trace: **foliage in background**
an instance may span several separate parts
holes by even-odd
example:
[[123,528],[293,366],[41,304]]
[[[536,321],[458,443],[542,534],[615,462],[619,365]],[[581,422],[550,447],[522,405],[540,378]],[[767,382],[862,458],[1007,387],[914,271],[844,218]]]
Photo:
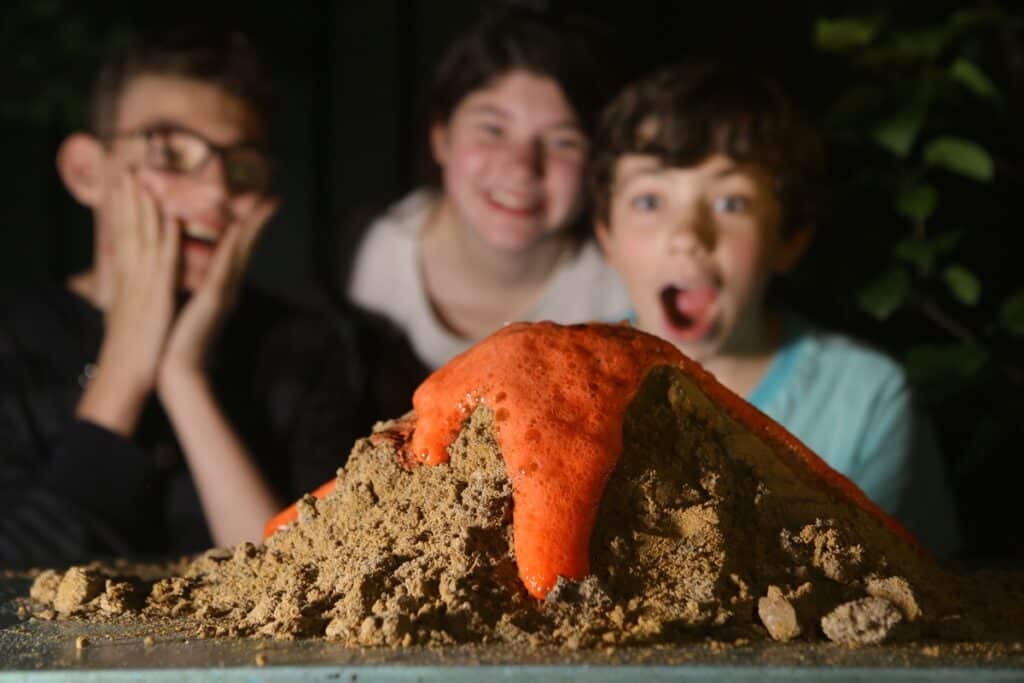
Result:
[[0,54],[5,62],[4,97],[0,99],[0,121],[4,121],[69,130],[84,126],[87,118],[85,94],[107,52],[126,43],[130,34],[125,23],[105,21],[88,4],[79,6],[60,0],[20,0],[3,7],[3,20],[0,24]]
[[[856,306],[877,322],[877,332],[902,358],[914,384],[937,417],[954,483],[964,489],[973,475],[1017,468],[1024,418],[1024,368],[1019,357],[1024,337],[1024,262],[1002,240],[1016,231],[1024,188],[1018,115],[1021,60],[1021,20],[987,2],[982,9],[953,10],[924,24],[884,14],[819,18],[814,25],[814,43],[838,85],[823,121],[833,150],[836,182],[833,212],[833,261],[816,272],[856,293]],[[971,516],[984,502],[963,496],[967,526],[985,523]],[[1020,553],[1020,530],[1011,544]]]

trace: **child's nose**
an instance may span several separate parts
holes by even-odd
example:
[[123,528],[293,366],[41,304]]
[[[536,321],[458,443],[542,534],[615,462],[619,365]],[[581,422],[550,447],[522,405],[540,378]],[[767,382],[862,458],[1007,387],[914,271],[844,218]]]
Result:
[[213,155],[202,169],[197,179],[202,187],[204,195],[213,200],[221,201],[226,199],[232,194],[223,160],[218,155]]
[[531,178],[543,176],[544,167],[544,149],[542,141],[536,140],[525,140],[510,143],[508,147],[507,162],[512,172],[520,173]]
[[699,249],[709,251],[714,248],[715,234],[709,212],[701,203],[685,207],[675,221],[670,237],[670,248],[674,251],[690,252]]

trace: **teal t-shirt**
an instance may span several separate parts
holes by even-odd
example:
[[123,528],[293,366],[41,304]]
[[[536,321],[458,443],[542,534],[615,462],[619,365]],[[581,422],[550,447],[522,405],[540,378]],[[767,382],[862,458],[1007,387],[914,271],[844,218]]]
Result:
[[842,335],[820,331],[801,321],[789,320],[787,339],[757,387],[747,398],[756,407],[780,423],[833,467],[855,483],[876,503],[899,520],[930,550],[938,557],[949,556],[959,547],[960,539],[952,495],[947,483],[934,432],[914,406],[904,370],[890,358]]

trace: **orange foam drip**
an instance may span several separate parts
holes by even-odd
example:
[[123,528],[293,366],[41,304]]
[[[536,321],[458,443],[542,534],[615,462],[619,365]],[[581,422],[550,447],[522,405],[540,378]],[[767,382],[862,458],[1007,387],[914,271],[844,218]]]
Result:
[[424,463],[435,465],[448,461],[447,448],[479,401],[493,409],[496,435],[513,490],[513,534],[520,577],[530,594],[542,599],[560,576],[581,580],[589,570],[589,540],[605,485],[621,454],[623,417],[648,369],[657,364],[677,364],[684,358],[671,344],[626,326],[600,325],[557,326],[551,323],[509,325],[439,369],[418,388],[413,399],[417,421],[410,452]]
[[[793,476],[831,491],[837,498],[862,508],[881,525],[923,553],[915,538],[860,490],[785,429],[722,384],[669,343],[625,325],[589,325],[561,326],[551,323],[509,325],[440,368],[419,387],[413,398],[416,420],[410,444],[399,451],[404,465],[447,463],[447,449],[480,401],[494,412],[495,429],[513,491],[513,535],[520,578],[532,596],[542,599],[561,576],[582,580],[589,570],[589,541],[605,485],[621,454],[623,417],[648,371],[659,364],[679,366],[717,406],[763,440]],[[269,536],[297,519],[297,505],[291,505],[267,523],[264,536]],[[312,493],[317,499],[326,496],[335,486],[334,478]]]

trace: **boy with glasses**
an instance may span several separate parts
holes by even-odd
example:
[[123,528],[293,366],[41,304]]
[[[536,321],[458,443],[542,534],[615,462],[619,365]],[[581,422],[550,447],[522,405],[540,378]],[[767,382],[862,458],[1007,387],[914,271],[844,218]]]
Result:
[[0,549],[0,563],[57,563],[101,555],[168,555],[259,539],[265,521],[282,506],[329,477],[376,418],[403,413],[421,373],[401,339],[347,310],[332,318],[292,311],[274,299],[241,286],[253,245],[278,203],[269,193],[272,164],[267,149],[268,90],[259,62],[241,35],[178,30],[149,38],[103,68],[93,94],[91,133],[73,133],[60,147],[56,165],[67,188],[94,218],[94,259],[91,268],[68,279],[66,286],[15,296],[0,309]]

